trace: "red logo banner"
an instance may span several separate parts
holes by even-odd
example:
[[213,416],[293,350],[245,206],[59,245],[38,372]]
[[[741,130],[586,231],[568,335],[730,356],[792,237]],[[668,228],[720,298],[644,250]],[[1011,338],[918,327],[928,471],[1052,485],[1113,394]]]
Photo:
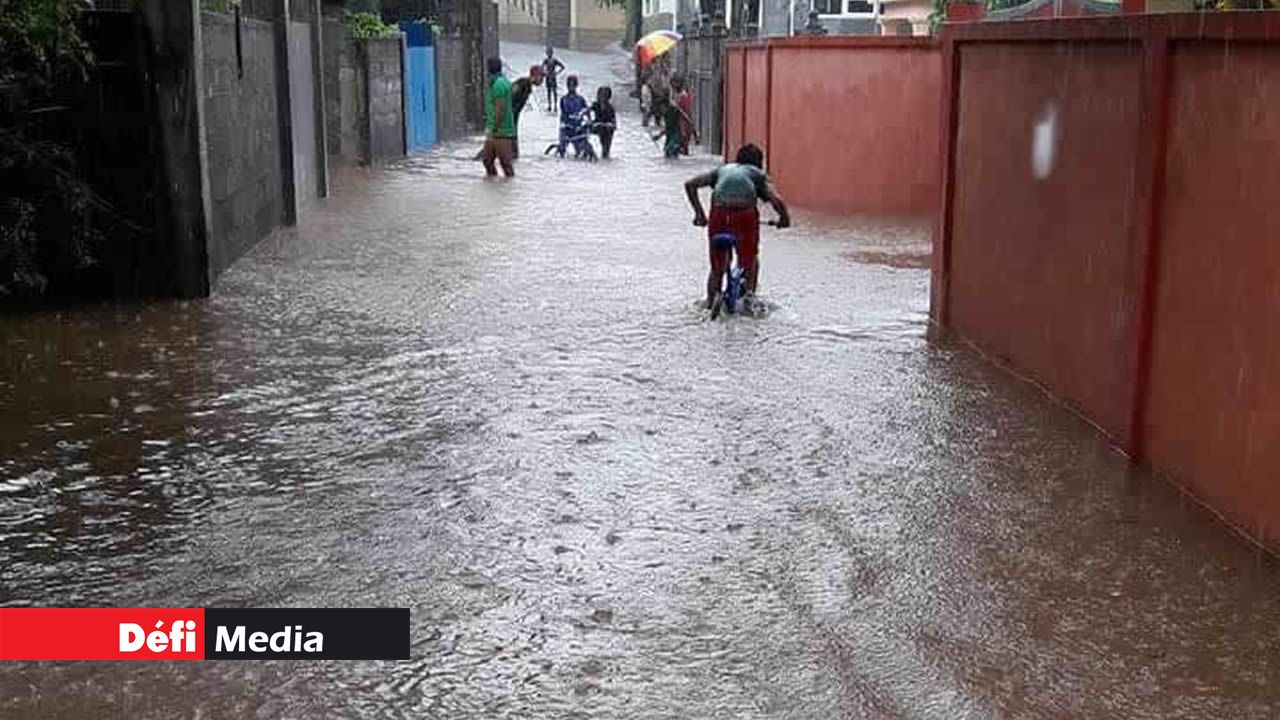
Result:
[[0,660],[199,660],[204,658],[205,612],[203,608],[0,608]]

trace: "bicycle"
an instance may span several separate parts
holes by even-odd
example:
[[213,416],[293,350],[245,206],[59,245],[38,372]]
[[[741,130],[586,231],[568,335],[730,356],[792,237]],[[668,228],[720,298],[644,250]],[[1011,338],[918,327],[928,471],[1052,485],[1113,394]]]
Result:
[[564,158],[568,147],[573,146],[575,158],[594,162],[599,158],[590,141],[591,127],[591,122],[586,119],[589,110],[584,110],[571,116],[561,123],[559,140],[547,146],[544,155],[548,155],[554,152],[558,158]]
[[[749,312],[749,295],[744,293],[747,270],[738,265],[738,237],[735,233],[723,232],[712,236],[711,241],[719,251],[730,251],[733,255],[722,276],[722,288],[713,298],[710,308],[710,319],[717,319],[725,310],[729,314],[736,314],[740,302],[744,311]],[[781,227],[778,220],[769,220],[766,224],[772,227]]]

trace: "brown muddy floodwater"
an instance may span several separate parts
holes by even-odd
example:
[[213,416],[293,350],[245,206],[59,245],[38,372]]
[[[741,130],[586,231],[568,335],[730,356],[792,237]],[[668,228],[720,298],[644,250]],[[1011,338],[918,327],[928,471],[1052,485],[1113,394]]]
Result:
[[[1280,715],[1280,569],[1159,480],[1131,471],[1086,424],[961,346],[927,339],[927,225],[798,216],[799,228],[764,232],[762,287],[773,310],[764,318],[708,323],[697,307],[706,252],[684,206],[679,181],[710,163],[705,157],[668,165],[636,127],[623,128],[614,161],[591,166],[529,156],[514,183],[484,183],[465,143],[384,170],[340,172],[332,199],[296,229],[266,241],[230,269],[210,301],[98,307],[0,319],[0,606],[406,606],[413,609],[411,662],[13,663],[0,667],[0,718],[1270,718]],[[554,120],[535,109],[523,121],[527,148],[554,135]],[[609,62],[569,54],[591,90]]]

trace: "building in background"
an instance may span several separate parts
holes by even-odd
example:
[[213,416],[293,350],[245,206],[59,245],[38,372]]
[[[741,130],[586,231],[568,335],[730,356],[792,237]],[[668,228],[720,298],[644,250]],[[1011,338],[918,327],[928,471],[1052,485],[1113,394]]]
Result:
[[[677,21],[687,28],[694,28],[700,15],[710,16],[717,11],[724,13],[725,23],[731,35],[740,35],[744,29],[748,33],[769,37],[805,34],[811,11],[817,10],[819,23],[828,34],[852,34],[923,35],[929,33],[930,0],[675,0]],[[663,0],[653,0],[653,4],[663,4]],[[646,10],[650,1],[645,0]]]
[[543,44],[579,50],[599,50],[618,46],[624,35],[625,13],[621,8],[601,6],[598,0],[498,0],[498,15],[501,37],[504,41]]
[[642,0],[643,26],[643,33],[648,33],[657,30],[671,30],[676,28],[679,5],[679,0]]

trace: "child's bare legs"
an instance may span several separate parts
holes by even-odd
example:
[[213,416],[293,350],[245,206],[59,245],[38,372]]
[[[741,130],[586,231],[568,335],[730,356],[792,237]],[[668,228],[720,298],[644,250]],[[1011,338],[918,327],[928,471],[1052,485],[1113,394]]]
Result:
[[706,307],[710,308],[715,296],[721,292],[722,280],[731,258],[730,251],[724,251],[711,248],[711,265],[708,275],[706,289]]

